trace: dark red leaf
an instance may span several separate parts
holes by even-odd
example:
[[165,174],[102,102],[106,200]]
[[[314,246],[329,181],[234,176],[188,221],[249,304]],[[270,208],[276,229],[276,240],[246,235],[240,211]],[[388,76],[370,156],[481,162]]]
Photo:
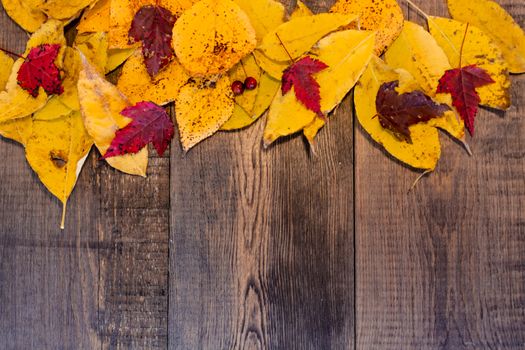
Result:
[[324,118],[324,115],[321,110],[320,101],[320,87],[318,83],[312,75],[329,67],[321,61],[306,56],[293,64],[283,72],[282,81],[282,93],[283,95],[289,92],[293,86],[296,98],[308,109],[314,112],[320,117]]
[[171,45],[172,37],[172,30],[177,18],[168,10],[160,6],[146,5],[137,12],[133,20],[129,31],[130,43],[142,41],[142,50],[145,63],[148,72],[151,77],[155,76],[160,70],[168,64],[174,55],[174,51]]
[[63,93],[62,82],[60,76],[60,71],[54,62],[56,59],[60,50],[60,44],[44,44],[31,49],[29,53],[20,67],[17,77],[18,83],[21,87],[34,97],[38,97],[39,87],[43,88],[48,95],[54,94],[59,95]]
[[459,113],[471,135],[474,135],[474,126],[475,118],[477,114],[478,106],[481,100],[476,90],[477,86],[478,88],[495,82],[485,70],[475,65],[465,66],[465,67],[448,70],[440,80],[437,90],[438,93],[450,93],[452,96],[453,104]]
[[139,102],[134,106],[126,108],[120,113],[133,120],[125,127],[117,131],[115,136],[110,146],[102,158],[107,158],[120,155],[137,153],[144,147],[151,142],[160,156],[162,156],[174,134],[174,126],[171,119],[164,109],[151,102]]
[[410,126],[422,122],[441,116],[451,108],[445,104],[438,104],[432,100],[429,96],[420,91],[416,91],[400,94],[396,90],[400,81],[393,81],[382,84],[378,92],[376,99],[376,108],[381,126],[391,131],[400,139],[411,143]]

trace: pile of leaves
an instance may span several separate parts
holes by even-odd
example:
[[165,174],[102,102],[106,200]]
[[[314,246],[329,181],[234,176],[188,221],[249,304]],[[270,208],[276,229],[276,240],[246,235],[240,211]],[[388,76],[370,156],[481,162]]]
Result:
[[[358,119],[363,128],[392,155],[409,166],[428,171],[435,168],[441,153],[438,128],[464,143],[465,126],[473,135],[478,105],[504,110],[510,107],[509,73],[525,73],[525,34],[505,10],[491,0],[447,0],[453,19],[429,16],[418,9],[428,21],[429,30],[406,20],[396,0],[338,0],[328,13],[313,14],[300,0],[291,14],[276,0],[1,0],[7,14],[31,35],[24,53],[1,52],[0,62],[0,134],[24,145],[28,162],[51,193],[66,205],[88,153],[94,145],[108,164],[124,173],[146,176],[149,144],[162,156],[175,133],[174,123],[166,109],[173,103],[182,148],[186,151],[217,132],[248,128],[263,115],[267,115],[263,141],[265,148],[283,136],[302,132],[313,147],[318,132],[329,121],[331,113],[355,85],[354,99]],[[76,22],[76,36],[67,43],[64,35],[64,26]],[[106,75],[117,69],[119,73],[116,85],[109,82]]]

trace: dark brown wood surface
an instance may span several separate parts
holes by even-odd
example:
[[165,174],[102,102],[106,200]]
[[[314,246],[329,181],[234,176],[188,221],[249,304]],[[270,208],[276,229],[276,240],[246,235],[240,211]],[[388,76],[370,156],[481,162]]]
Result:
[[[470,157],[456,144],[443,136],[443,156],[436,173],[425,178],[412,193],[406,193],[417,174],[385,156],[354,122],[350,95],[318,139],[317,156],[311,156],[301,138],[289,138],[266,151],[261,147],[262,121],[242,132],[220,133],[184,155],[177,141],[172,144],[171,154],[161,158],[151,156],[147,179],[135,178],[112,170],[93,153],[85,166],[70,201],[65,231],[58,229],[60,205],[39,182],[26,163],[23,148],[10,141],[0,140],[0,251],[0,349],[404,349],[525,349],[525,143],[525,77],[513,77],[513,106],[505,115],[482,110],[475,138],[469,141],[476,156]],[[0,11],[0,46],[21,52],[27,36]],[[501,1],[521,25],[525,25],[525,6],[521,0]],[[417,1],[429,14],[446,15],[444,1]],[[312,10],[325,10],[333,1],[307,1]],[[405,11],[410,20],[423,21],[412,11]]]

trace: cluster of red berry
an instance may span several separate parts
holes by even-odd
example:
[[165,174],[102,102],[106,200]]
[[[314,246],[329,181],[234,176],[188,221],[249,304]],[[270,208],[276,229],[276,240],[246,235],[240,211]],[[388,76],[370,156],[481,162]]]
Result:
[[257,86],[258,82],[257,81],[254,77],[247,77],[244,82],[237,80],[232,83],[231,87],[232,91],[235,96],[238,96],[243,94],[245,90],[254,90]]

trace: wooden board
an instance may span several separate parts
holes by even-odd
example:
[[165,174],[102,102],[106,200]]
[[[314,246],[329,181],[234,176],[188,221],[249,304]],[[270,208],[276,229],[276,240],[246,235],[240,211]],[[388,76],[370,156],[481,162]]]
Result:
[[[264,120],[243,132],[220,133],[184,155],[176,141],[165,158],[151,157],[147,180],[123,175],[105,165],[94,151],[88,160],[70,200],[65,231],[59,231],[60,207],[26,164],[23,148],[10,141],[0,140],[0,206],[0,349],[495,349],[525,349],[525,216],[524,107],[525,77],[514,77],[514,107],[504,116],[483,110],[472,146],[476,157],[468,157],[459,146],[445,137],[443,158],[436,173],[424,179],[412,194],[405,192],[417,175],[386,157],[353,122],[351,95],[319,136],[316,156],[312,156],[301,138],[288,138],[265,151],[260,143]],[[27,36],[0,11],[0,46],[20,53]],[[525,7],[519,0],[505,0],[503,4],[524,26]],[[446,14],[443,1],[416,2],[431,14]],[[306,1],[313,10],[327,9],[333,1]],[[406,12],[411,19],[421,22],[413,10]],[[295,4],[286,0],[289,10]]]
[[[525,349],[525,163],[524,142],[525,80],[523,76],[513,78],[512,94],[514,105],[505,115],[482,110],[478,118],[475,138],[468,140],[475,155],[470,158],[459,145],[442,134],[443,154],[435,173],[424,178],[413,192],[406,194],[417,174],[386,158],[382,150],[372,144],[361,128],[356,131],[356,274],[357,349]],[[517,19],[523,28],[525,24],[525,3],[509,0],[501,2]],[[418,1],[426,13],[447,16],[445,1]],[[422,18],[411,9],[407,14],[410,19],[423,24]]]

